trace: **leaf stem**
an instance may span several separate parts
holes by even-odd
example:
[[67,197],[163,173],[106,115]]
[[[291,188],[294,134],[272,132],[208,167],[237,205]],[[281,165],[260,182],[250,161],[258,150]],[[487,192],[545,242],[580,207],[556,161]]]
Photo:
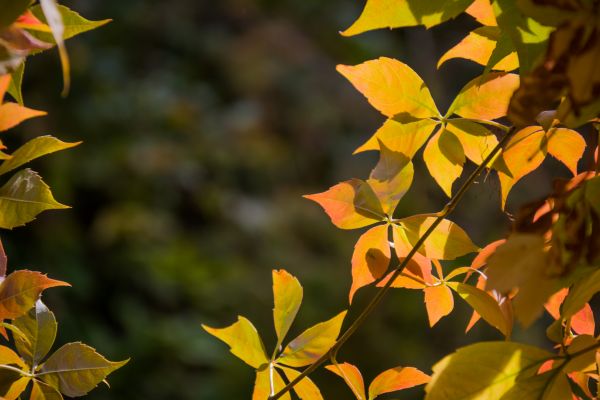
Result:
[[419,239],[411,250],[403,260],[396,268],[390,278],[386,283],[374,296],[360,314],[344,332],[330,349],[289,383],[275,395],[269,397],[269,400],[275,400],[280,398],[302,380],[330,358],[331,354],[336,353],[342,346],[365,321],[370,314],[379,304],[398,276],[400,276],[404,268],[437,227],[455,208],[464,195],[477,178],[487,167],[495,157],[499,153],[515,131],[515,127],[510,127],[498,143],[487,156],[483,162],[477,167],[440,212],[436,214],[436,218],[430,226]]
[[475,122],[481,124],[492,126],[496,128],[500,129],[505,132],[509,132],[512,128],[499,123],[494,121],[476,119],[468,118],[450,118],[452,119],[447,119],[448,123],[450,121],[470,121]]

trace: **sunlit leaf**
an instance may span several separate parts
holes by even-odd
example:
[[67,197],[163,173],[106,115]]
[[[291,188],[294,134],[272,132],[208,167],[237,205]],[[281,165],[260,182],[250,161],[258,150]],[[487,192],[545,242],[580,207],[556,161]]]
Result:
[[489,244],[484,247],[477,255],[473,260],[471,264],[471,268],[475,269],[479,269],[483,267],[483,266],[487,264],[487,260],[496,250],[496,249],[506,241],[505,239],[500,239]]
[[345,362],[343,363],[339,363],[335,365],[327,365],[325,368],[339,376],[345,381],[356,398],[358,400],[366,400],[365,388],[364,381],[362,375],[357,367],[349,363]]
[[[390,286],[396,288],[419,289],[424,289],[427,285],[431,285],[435,282],[431,272],[432,266],[431,261],[427,258],[418,253],[416,253],[408,262],[404,269]],[[394,273],[394,271],[392,271],[376,285],[379,287],[384,286]],[[401,229],[395,227],[394,234]]]
[[68,283],[48,278],[47,276],[38,272],[23,270],[19,270],[10,274],[4,279],[0,285],[0,319],[13,319],[25,314],[33,307],[43,290],[53,287],[64,286],[70,286]]
[[46,115],[46,112],[27,108],[16,103],[8,102],[0,105],[0,132],[13,128],[25,120]]
[[497,301],[490,295],[486,292],[473,286],[457,282],[448,282],[447,285],[457,293],[462,298],[487,322],[492,326],[499,330],[504,336],[508,336],[509,330],[504,316]]
[[[76,12],[63,5],[58,5],[58,10],[62,18],[64,29],[63,37],[65,40],[73,37],[77,35],[100,27],[112,21],[109,19],[94,21],[89,20],[83,17]],[[43,22],[47,21],[40,6],[35,6],[31,8],[32,13]],[[36,33],[34,35],[44,41],[49,42],[54,42],[54,37],[50,34]]]
[[63,400],[63,398],[59,391],[51,386],[39,380],[35,379],[33,383],[30,400]]
[[314,201],[321,205],[330,218],[333,224],[342,229],[352,229],[364,227],[383,220],[385,214],[380,203],[372,189],[366,182],[357,179],[353,179],[338,184],[332,187],[327,191],[320,193],[303,196],[306,198]]
[[496,19],[492,5],[490,0],[476,0],[466,9],[466,13],[474,17],[477,21],[483,25],[488,26],[496,26],[497,24]]
[[28,162],[42,156],[62,150],[74,147],[80,144],[82,142],[67,143],[51,136],[39,136],[29,141],[19,148],[13,153],[11,158],[0,164],[0,175],[15,169]]
[[513,92],[519,87],[519,76],[515,74],[497,72],[493,72],[478,77],[468,83],[459,93],[449,108],[447,116],[454,114],[467,118],[485,120],[492,120],[505,116],[508,109],[508,105]]
[[17,318],[13,321],[14,325],[24,333],[27,339],[15,336],[15,344],[20,355],[32,366],[37,366],[50,351],[56,337],[57,327],[57,323],[53,313],[44,304],[41,300],[38,300],[33,308],[23,315]]
[[84,344],[76,342],[64,345],[51,355],[41,367],[37,375],[44,382],[57,389],[62,393],[70,397],[74,397],[83,396],[93,389],[111,373],[126,364],[129,360],[125,360],[120,362],[113,362],[109,361],[90,347]]
[[[256,376],[252,400],[268,400],[271,394],[273,394],[279,391],[285,387],[285,383],[277,370],[272,370],[273,386],[271,389],[271,379],[270,381],[271,372],[268,367],[256,372]],[[280,399],[287,400],[291,400],[289,392],[283,395]]]
[[[469,253],[478,251],[478,248],[473,243],[464,230],[454,223],[444,218],[437,226],[419,250],[425,257],[433,259],[453,259]],[[411,217],[400,219],[399,224],[404,235],[399,232],[394,238],[397,253],[401,256],[406,255],[419,239],[429,228],[437,218],[427,215],[416,215]]]
[[349,300],[351,304],[354,294],[358,289],[367,285],[382,277],[389,265],[391,255],[388,236],[388,225],[381,225],[372,228],[366,232],[360,237],[355,246],[352,258],[352,286],[349,293]]
[[226,343],[230,348],[230,352],[252,367],[257,369],[262,365],[268,363],[268,359],[265,352],[264,346],[256,329],[250,321],[243,317],[238,316],[238,320],[233,324],[225,328],[218,329],[209,327],[205,325],[201,325],[207,332]]
[[580,159],[582,158],[586,145],[584,138],[577,132],[573,130],[564,128],[553,128],[547,133],[546,137],[548,138],[547,147],[547,152],[556,158],[569,168],[573,175],[577,175],[577,166]]
[[303,293],[303,289],[298,280],[286,271],[282,270],[273,270],[272,274],[273,280],[274,306],[273,312],[275,328],[279,345],[284,338],[293,322],[302,302]]
[[46,210],[57,209],[64,209],[69,207],[57,202],[54,198],[49,187],[45,184],[37,173],[29,169],[18,171],[4,186],[0,187],[0,227],[8,229],[23,225],[35,219],[38,214]]
[[[529,376],[523,379],[518,379],[513,387],[501,398],[504,400],[526,400],[530,399],[535,400],[563,400],[572,398],[572,394],[569,383],[565,375],[559,371],[551,370],[542,374],[534,376]],[[497,397],[493,397],[495,400]]]
[[462,173],[465,160],[465,156],[463,148],[459,140],[453,133],[446,129],[440,129],[429,141],[425,149],[423,156],[425,162],[430,173],[447,196],[452,196],[452,185],[456,179],[458,179]]
[[276,362],[293,367],[301,367],[311,364],[328,351],[334,344],[339,334],[346,312],[345,310],[333,318],[327,321],[317,324],[306,330],[288,344]]
[[379,374],[372,382],[369,387],[369,400],[371,400],[382,394],[393,392],[428,383],[431,379],[428,375],[413,367],[394,367],[396,368],[389,369]]
[[[460,42],[445,53],[439,60],[437,65],[438,69],[442,64],[451,59],[460,58],[473,61],[483,66],[487,66],[500,38],[501,33],[498,27],[492,26],[485,26],[476,29],[471,32]],[[518,68],[518,59],[516,53],[512,52],[498,62],[491,65],[491,69],[508,72]]]
[[436,286],[429,286],[424,288],[425,302],[428,317],[430,326],[432,327],[443,317],[451,313],[454,307],[454,301],[452,291],[445,285],[438,285]]
[[446,130],[452,133],[457,137],[461,144],[466,157],[479,166],[497,145],[498,141],[495,135],[482,125],[468,120],[455,119],[447,122]]
[[385,28],[393,28],[424,25],[428,28],[439,24],[447,20],[455,17],[465,10],[473,0],[430,0],[426,1],[416,0],[368,0],[362,13],[358,19],[349,28],[342,32],[343,35],[350,36],[362,33],[371,30]]
[[[309,377],[305,377],[295,385],[293,389],[301,400],[319,400],[323,399],[319,389]],[[300,373],[294,369],[282,367],[281,366],[277,368],[279,368],[283,371],[288,381],[292,381],[300,375]]]
[[[595,323],[593,311],[588,303],[585,303],[584,307],[573,315],[571,318],[571,328],[578,334],[583,334],[594,335],[595,331]],[[546,309],[553,318],[557,320],[561,318],[561,313],[560,308],[569,292],[569,288],[564,288],[559,291],[550,297],[550,299],[546,302],[545,307]]]
[[379,141],[383,142],[389,149],[395,152],[402,153],[410,159],[412,159],[418,150],[422,147],[429,137],[438,122],[430,119],[424,119],[407,123],[402,123],[392,119],[388,119],[378,131],[366,142],[354,151],[357,153],[369,150],[379,150]]
[[426,388],[426,400],[454,400],[458,399],[471,400],[485,400],[504,399],[504,395],[513,387],[518,380],[536,375],[537,368],[553,354],[538,348],[512,342],[483,342],[458,349],[455,353],[447,356],[433,366],[433,376]]
[[420,77],[407,65],[395,59],[382,57],[375,60],[371,60],[355,66],[338,65],[337,70],[345,77],[367,98],[371,105],[388,117],[401,116],[409,116],[415,118],[428,118],[440,115],[427,87]]

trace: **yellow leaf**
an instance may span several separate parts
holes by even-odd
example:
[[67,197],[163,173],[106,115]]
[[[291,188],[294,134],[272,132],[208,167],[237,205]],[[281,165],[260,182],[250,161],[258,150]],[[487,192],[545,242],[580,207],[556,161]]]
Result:
[[466,9],[466,13],[474,17],[477,21],[483,25],[490,26],[496,26],[497,24],[496,19],[493,8],[491,4],[490,0],[476,0]]
[[[305,377],[301,380],[295,385],[293,389],[301,400],[322,400],[323,398],[321,394],[319,389],[309,377]],[[284,373],[286,377],[290,382],[297,378],[300,374],[299,372],[293,369],[280,366],[278,366]]]
[[284,338],[293,322],[302,302],[303,293],[303,289],[298,280],[286,271],[282,270],[272,270],[273,285],[274,303],[273,315],[275,328],[279,346]]
[[410,159],[412,159],[418,150],[422,147],[429,137],[434,129],[439,123],[433,120],[425,119],[407,123],[402,123],[392,119],[388,119],[368,141],[355,150],[355,154],[365,151],[372,150],[379,150],[379,141],[385,143],[388,148],[395,152],[402,153]]
[[[273,384],[271,388],[271,372],[269,367],[256,372],[256,376],[252,398],[252,400],[268,400],[271,395],[276,393],[283,389],[286,385],[282,378],[277,370],[272,370]],[[280,398],[286,400],[292,400],[289,392]]]
[[362,235],[357,242],[355,246],[352,258],[352,284],[349,295],[349,301],[351,304],[354,294],[358,289],[367,285],[382,277],[389,265],[391,255],[388,238],[388,225],[381,225],[372,228]]
[[547,151],[566,166],[576,177],[577,173],[577,164],[582,157],[586,147],[586,143],[583,137],[577,132],[573,130],[564,128],[553,128],[546,134],[547,140]]
[[467,120],[462,120],[456,119],[454,120],[449,120],[446,126],[446,130],[454,134],[459,141],[467,158],[476,164],[480,165],[483,161],[495,147],[498,143],[496,136],[486,128],[480,124]]
[[486,292],[470,285],[457,282],[448,282],[447,285],[452,289],[472,307],[474,311],[492,326],[499,330],[503,335],[508,336],[509,331],[507,322],[497,301],[490,295]]
[[448,197],[452,196],[452,186],[455,180],[459,178],[462,173],[465,160],[465,154],[462,146],[456,135],[444,127],[437,132],[429,141],[424,152],[423,157],[429,171],[432,176]]

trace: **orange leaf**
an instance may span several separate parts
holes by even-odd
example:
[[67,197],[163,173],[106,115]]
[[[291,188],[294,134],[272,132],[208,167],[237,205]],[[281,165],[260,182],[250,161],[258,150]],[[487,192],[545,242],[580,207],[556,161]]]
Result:
[[451,313],[454,307],[454,301],[452,291],[446,285],[440,285],[436,286],[429,286],[424,289],[426,307],[430,325],[432,327],[443,317]]
[[395,59],[382,57],[375,60],[371,60],[355,66],[338,65],[337,70],[345,77],[367,98],[371,105],[388,117],[401,116],[407,116],[415,118],[428,118],[440,115],[426,85],[422,80],[409,66]]
[[456,179],[458,179],[462,173],[465,160],[465,154],[460,142],[456,136],[451,132],[445,128],[439,130],[429,141],[424,152],[423,157],[429,171],[432,176],[448,197],[452,196],[452,185]]
[[430,382],[430,377],[426,374],[415,368],[411,367],[395,367],[379,374],[372,382],[369,387],[369,399],[373,399],[382,394],[401,390],[424,384]]
[[586,146],[586,143],[583,137],[577,132],[573,130],[565,128],[552,128],[546,135],[548,140],[547,147],[547,152],[564,164],[573,174],[575,177],[577,174],[577,164],[582,157]]
[[273,314],[274,322],[279,345],[287,333],[301,305],[303,294],[303,289],[298,280],[286,271],[282,270],[272,270],[273,283],[274,305]]
[[333,224],[342,229],[353,229],[367,226],[383,220],[385,214],[377,197],[370,186],[364,181],[357,179],[353,179],[335,185],[325,192],[303,196],[306,198],[314,201],[321,205],[321,206],[330,217]]
[[[578,334],[594,335],[595,331],[595,324],[593,311],[587,302],[584,307],[571,317],[571,328]],[[550,297],[545,304],[545,308],[552,317],[556,320],[561,318],[560,311],[560,307],[568,294],[569,290],[568,288],[563,288]]]
[[487,260],[495,251],[499,246],[506,242],[506,239],[500,239],[489,244],[482,249],[473,260],[471,266],[472,269],[479,269],[487,264]]
[[46,112],[31,109],[19,105],[16,103],[8,102],[0,105],[0,132],[5,131],[14,127],[19,124],[25,120],[32,118],[46,115]]
[[[487,66],[501,34],[499,28],[492,26],[486,26],[475,29],[471,32],[460,42],[445,53],[439,60],[437,66],[439,69],[442,64],[451,59],[461,58],[473,61],[483,66]],[[516,52],[512,52],[497,63],[491,68],[492,70],[507,71],[515,70],[519,66]]]
[[339,376],[344,380],[358,400],[366,400],[364,381],[359,369],[355,366],[349,363],[345,362],[346,363],[339,363],[336,365],[327,365],[325,368]]
[[[474,309],[470,320],[469,321],[465,330],[465,333],[468,333],[472,328],[481,318],[481,316]],[[476,285],[477,289],[485,290],[486,281],[484,277],[481,275],[479,275]]]
[[[397,288],[418,289],[424,289],[427,285],[431,285],[435,282],[431,272],[432,266],[431,261],[417,252],[408,263],[404,269],[391,285],[391,287]],[[394,272],[393,270],[383,279],[377,284],[378,288],[384,286],[391,277]]]
[[4,75],[0,75],[0,101],[1,103],[3,99],[6,92],[7,91],[10,84],[11,80],[12,79],[10,74],[6,74]]
[[496,19],[492,5],[490,0],[476,0],[466,9],[466,13],[472,16],[480,23],[487,26],[496,26],[497,24]]
[[362,235],[356,243],[352,259],[352,276],[353,280],[349,295],[349,302],[351,303],[354,295],[357,290],[373,282],[383,276],[389,265],[391,254],[388,239],[388,225],[381,225],[372,228]]
[[446,115],[449,116],[455,114],[465,118],[484,120],[492,120],[505,116],[507,111],[509,102],[512,95],[519,85],[519,75],[499,72],[493,72],[478,77],[469,82],[460,92],[451,105]]
[[404,123],[399,122],[393,119],[388,119],[378,131],[366,142],[361,146],[355,150],[355,154],[365,151],[372,150],[379,150],[379,145],[378,141],[382,141],[390,150],[401,153],[412,159],[417,151],[422,147],[433,131],[434,127],[438,125],[438,122],[430,119],[424,119],[412,122]]
[[19,270],[10,274],[4,279],[0,285],[0,320],[5,319],[14,319],[24,314],[30,310],[38,299],[42,291],[51,287],[64,286],[70,286],[68,283],[48,278],[47,276],[39,272],[24,270]]

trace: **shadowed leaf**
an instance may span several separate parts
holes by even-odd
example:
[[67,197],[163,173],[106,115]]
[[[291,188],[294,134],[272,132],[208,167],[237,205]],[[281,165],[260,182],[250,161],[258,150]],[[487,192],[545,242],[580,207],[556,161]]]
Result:
[[383,142],[380,142],[380,160],[374,169],[373,169],[367,182],[374,192],[379,200],[386,215],[392,215],[397,205],[409,189],[412,183],[414,174],[414,170],[412,162],[402,153],[393,151],[387,147]]
[[363,234],[356,243],[352,257],[352,286],[349,293],[349,301],[351,304],[354,294],[358,289],[367,285],[382,277],[389,265],[391,255],[388,237],[388,225],[381,225],[372,228]]
[[28,342],[19,336],[15,336],[15,344],[20,355],[32,366],[37,366],[50,351],[56,337],[57,323],[54,314],[44,304],[41,300],[38,300],[33,308],[23,315],[14,320],[14,325],[24,333]]
[[47,384],[43,382],[36,379],[37,380],[33,380],[33,383],[30,400],[63,400],[63,398],[59,391]]
[[439,130],[429,141],[425,149],[423,156],[424,160],[431,175],[449,198],[452,194],[452,186],[455,180],[459,178],[462,173],[465,160],[465,155],[461,144],[457,137],[451,132],[445,128]]
[[485,291],[469,285],[457,282],[448,282],[447,285],[452,289],[472,307],[484,320],[497,329],[505,336],[509,335],[508,325],[497,301]]

